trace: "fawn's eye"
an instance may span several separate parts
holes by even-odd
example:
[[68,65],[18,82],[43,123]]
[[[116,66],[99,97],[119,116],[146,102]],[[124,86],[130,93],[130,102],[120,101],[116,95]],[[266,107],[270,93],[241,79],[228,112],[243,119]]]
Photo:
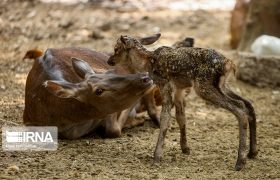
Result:
[[96,88],[95,94],[99,96],[104,92],[104,89],[98,88],[97,90]]

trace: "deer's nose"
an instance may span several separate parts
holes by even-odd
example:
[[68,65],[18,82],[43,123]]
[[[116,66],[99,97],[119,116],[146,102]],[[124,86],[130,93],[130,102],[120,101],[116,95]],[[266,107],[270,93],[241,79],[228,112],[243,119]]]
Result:
[[113,66],[115,65],[115,63],[112,57],[112,56],[108,59],[107,63],[108,65]]

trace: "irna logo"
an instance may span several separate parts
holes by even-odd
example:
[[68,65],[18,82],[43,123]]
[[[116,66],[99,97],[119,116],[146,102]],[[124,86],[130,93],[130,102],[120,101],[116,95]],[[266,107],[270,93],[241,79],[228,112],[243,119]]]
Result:
[[3,150],[10,151],[37,150],[35,151],[50,150],[56,150],[57,148],[57,137],[58,133],[57,131],[57,127],[49,126],[25,126],[21,127],[3,127],[2,130],[2,146]]
[[6,141],[9,142],[53,142],[53,140],[52,136],[50,132],[12,132],[6,131]]

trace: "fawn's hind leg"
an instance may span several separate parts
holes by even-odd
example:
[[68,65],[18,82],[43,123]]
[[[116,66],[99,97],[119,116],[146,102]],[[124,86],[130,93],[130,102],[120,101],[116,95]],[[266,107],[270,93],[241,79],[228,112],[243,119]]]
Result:
[[156,147],[154,154],[154,163],[158,163],[159,162],[162,155],[163,149],[164,140],[168,129],[171,117],[172,99],[172,88],[170,84],[171,83],[167,83],[160,87],[160,89],[163,100],[162,104],[162,108],[160,118],[160,131]]
[[216,87],[215,85],[206,83],[204,82],[195,82],[194,85],[196,91],[198,95],[204,99],[209,101],[217,105],[230,111],[237,117],[239,126],[239,143],[238,158],[235,166],[235,170],[241,170],[244,166],[246,163],[246,143],[248,120],[247,111],[243,102],[244,101],[233,99],[225,95],[218,86]]
[[185,108],[185,89],[182,89],[176,88],[174,100],[174,102],[176,109],[176,118],[178,125],[179,123],[180,131],[180,143],[182,152],[186,154],[190,154],[190,150],[188,146],[187,145],[186,127],[186,123]]
[[241,100],[245,105],[245,106],[247,109],[249,123],[250,137],[250,147],[248,155],[249,158],[254,158],[257,156],[258,152],[257,146],[256,131],[256,117],[254,109],[252,105],[249,101],[234,93],[229,87],[225,87],[223,91],[224,91],[225,94],[234,99]]

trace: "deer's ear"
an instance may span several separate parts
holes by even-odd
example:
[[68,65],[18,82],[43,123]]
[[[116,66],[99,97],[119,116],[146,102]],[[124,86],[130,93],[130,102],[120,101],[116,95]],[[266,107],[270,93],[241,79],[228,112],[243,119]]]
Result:
[[75,71],[80,77],[84,79],[87,74],[91,74],[95,73],[89,64],[83,60],[73,57],[71,58],[72,62],[72,65]]
[[121,34],[120,39],[123,44],[126,44],[126,40],[124,36],[122,35]]
[[47,90],[51,93],[61,98],[77,98],[79,89],[80,89],[78,85],[64,81],[55,81],[47,80],[49,81],[45,81],[43,85],[44,85]]
[[134,39],[128,36],[122,36],[121,34],[120,40],[126,49],[127,48],[131,48],[134,44]]
[[141,44],[144,45],[148,45],[152,44],[158,40],[160,38],[161,34],[160,33],[156,33],[158,34],[155,34],[151,36],[146,37],[138,39]]

